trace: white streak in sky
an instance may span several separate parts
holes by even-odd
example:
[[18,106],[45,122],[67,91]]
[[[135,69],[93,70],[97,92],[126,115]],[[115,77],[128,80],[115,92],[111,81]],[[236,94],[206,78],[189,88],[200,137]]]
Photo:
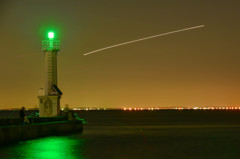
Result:
[[156,35],[143,38],[139,39],[126,42],[118,44],[103,48],[96,50],[83,54],[83,55],[87,55],[101,51],[116,47],[128,44],[137,42],[145,40],[154,38],[162,36],[176,33],[185,31],[199,28],[204,27],[204,25],[198,25],[200,26],[196,26],[187,28],[174,31],[164,33]]

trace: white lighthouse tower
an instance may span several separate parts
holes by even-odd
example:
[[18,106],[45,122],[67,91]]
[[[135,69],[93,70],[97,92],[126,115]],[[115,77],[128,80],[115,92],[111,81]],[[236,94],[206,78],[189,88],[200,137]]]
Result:
[[54,33],[49,31],[48,36],[49,40],[43,40],[42,43],[42,51],[44,52],[45,60],[45,85],[44,92],[38,96],[39,100],[39,116],[42,117],[51,117],[60,115],[60,100],[62,93],[58,87],[57,82],[57,54],[60,49],[60,41],[58,40],[54,40]]

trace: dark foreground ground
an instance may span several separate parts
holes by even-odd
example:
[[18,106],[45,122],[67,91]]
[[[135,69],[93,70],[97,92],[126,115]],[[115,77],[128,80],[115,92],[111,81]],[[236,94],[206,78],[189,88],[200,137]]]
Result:
[[84,111],[80,112],[80,116],[88,121],[84,126],[83,134],[77,134],[68,136],[56,137],[50,137],[27,141],[4,147],[0,149],[0,158],[24,158],[28,159],[32,158],[41,159],[45,158],[72,159],[76,158],[99,159],[158,159],[240,159],[240,111],[165,111]]

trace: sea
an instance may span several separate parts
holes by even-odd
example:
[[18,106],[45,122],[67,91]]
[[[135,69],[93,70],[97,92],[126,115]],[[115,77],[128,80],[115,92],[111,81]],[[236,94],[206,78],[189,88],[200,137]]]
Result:
[[[0,159],[240,159],[240,110],[148,110],[140,111],[108,110],[92,110],[90,111],[75,111],[83,119],[87,122],[83,126],[83,132],[64,136],[54,136],[25,141],[9,145],[3,145],[0,149]],[[18,111],[0,111],[0,118],[11,118],[18,116]],[[29,111],[28,115],[33,112]]]

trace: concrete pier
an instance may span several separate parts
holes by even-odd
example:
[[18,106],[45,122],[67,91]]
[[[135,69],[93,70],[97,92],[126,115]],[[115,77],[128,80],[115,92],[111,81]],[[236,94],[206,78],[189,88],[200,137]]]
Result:
[[[31,124],[27,125],[20,125],[21,121],[20,119],[14,119],[16,120],[10,119],[1,119],[0,122],[1,123],[0,130],[0,146],[4,146],[5,144],[14,143],[25,140],[34,139],[41,137],[52,136],[60,135],[64,135],[72,133],[81,133],[83,130],[83,126],[82,121],[78,120],[76,120],[68,121],[61,117],[60,118],[56,117],[54,118],[29,118],[30,122],[32,122]],[[12,124],[6,125],[5,122],[10,123],[12,122]]]

